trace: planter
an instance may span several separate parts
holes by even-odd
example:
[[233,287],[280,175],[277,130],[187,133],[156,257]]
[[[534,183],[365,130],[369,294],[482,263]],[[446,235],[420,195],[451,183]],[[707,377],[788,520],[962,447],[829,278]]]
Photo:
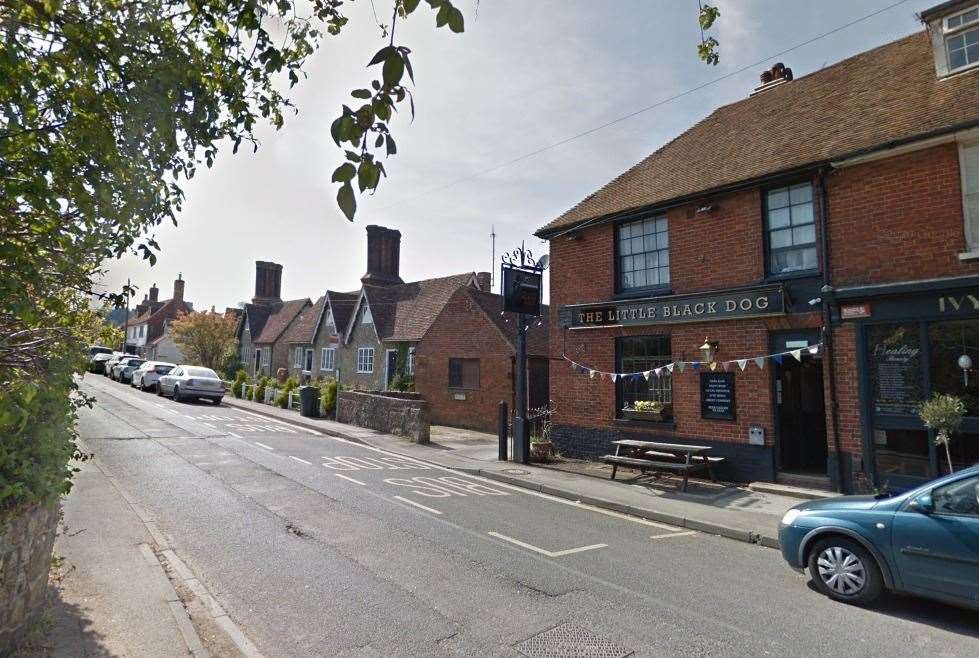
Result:
[[553,454],[554,450],[553,442],[548,441],[530,442],[530,453],[531,461],[536,462],[547,462]]
[[672,408],[668,406],[659,412],[645,411],[640,411],[625,409],[622,411],[623,417],[630,420],[634,420],[652,422],[663,422],[670,419]]

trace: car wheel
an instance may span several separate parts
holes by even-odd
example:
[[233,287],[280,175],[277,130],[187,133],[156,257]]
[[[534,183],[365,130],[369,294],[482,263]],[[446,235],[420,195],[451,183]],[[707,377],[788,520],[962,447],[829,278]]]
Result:
[[174,402],[180,402],[181,400],[179,389],[179,387],[175,385],[173,388],[172,392],[172,396],[171,396]]
[[158,382],[157,387],[157,395],[162,397],[164,395],[162,387]]
[[879,596],[883,588],[882,578],[879,567],[873,557],[856,541],[840,536],[833,536],[816,542],[809,554],[808,566],[812,580],[819,591],[835,600],[856,605],[867,605]]
[[217,397],[219,398],[212,398],[211,401],[214,405],[220,405],[222,401],[222,397]]

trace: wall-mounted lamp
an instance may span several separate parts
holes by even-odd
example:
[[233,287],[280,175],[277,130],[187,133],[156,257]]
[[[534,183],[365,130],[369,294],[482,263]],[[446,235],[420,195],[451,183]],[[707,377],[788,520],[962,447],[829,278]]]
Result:
[[705,342],[699,348],[702,354],[704,363],[712,363],[717,353],[718,347],[718,342],[709,340],[709,338],[705,337]]
[[715,212],[719,207],[715,204],[709,204],[707,205],[701,206],[696,209],[696,214],[699,215],[709,214]]

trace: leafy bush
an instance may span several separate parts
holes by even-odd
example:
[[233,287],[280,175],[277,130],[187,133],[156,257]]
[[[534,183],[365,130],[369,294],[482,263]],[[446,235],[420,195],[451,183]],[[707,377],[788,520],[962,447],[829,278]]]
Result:
[[633,403],[633,410],[641,412],[647,412],[660,413],[665,409],[666,404],[660,401],[639,400]]
[[222,367],[222,374],[224,379],[228,380],[235,379],[239,372],[243,372],[243,366],[236,352],[230,352],[225,358]]
[[334,379],[326,379],[320,386],[320,414],[326,416],[333,416],[335,413],[337,397],[339,386],[338,382]]
[[242,398],[242,386],[248,383],[248,379],[247,372],[240,368],[235,375],[232,387],[232,395],[237,398]]
[[936,432],[936,444],[945,446],[950,474],[953,470],[949,444],[952,434],[959,429],[966,410],[965,402],[957,396],[936,393],[932,398],[919,404],[918,411],[920,417],[925,425]]
[[265,392],[270,379],[268,376],[262,376],[258,381],[256,386],[252,390],[252,400],[259,403],[264,402]]
[[298,380],[293,377],[289,377],[286,381],[283,387],[276,396],[275,405],[281,408],[288,408],[289,404],[289,393],[298,388],[299,384]]

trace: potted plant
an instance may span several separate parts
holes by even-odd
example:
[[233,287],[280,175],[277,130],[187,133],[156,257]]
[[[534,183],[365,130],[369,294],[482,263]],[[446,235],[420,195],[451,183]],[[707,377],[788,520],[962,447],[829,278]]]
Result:
[[953,470],[949,444],[952,434],[957,431],[961,424],[966,410],[964,401],[956,396],[936,393],[932,398],[919,404],[918,409],[919,415],[926,427],[936,432],[935,445],[944,445],[950,474]]
[[545,462],[549,460],[553,454],[554,450],[553,444],[551,441],[551,424],[549,420],[545,420],[541,425],[539,433],[532,434],[530,438],[530,452],[531,460],[535,462]]
[[627,407],[623,409],[623,415],[626,419],[658,422],[662,422],[672,415],[672,405],[659,401],[641,400],[633,403],[633,407]]

